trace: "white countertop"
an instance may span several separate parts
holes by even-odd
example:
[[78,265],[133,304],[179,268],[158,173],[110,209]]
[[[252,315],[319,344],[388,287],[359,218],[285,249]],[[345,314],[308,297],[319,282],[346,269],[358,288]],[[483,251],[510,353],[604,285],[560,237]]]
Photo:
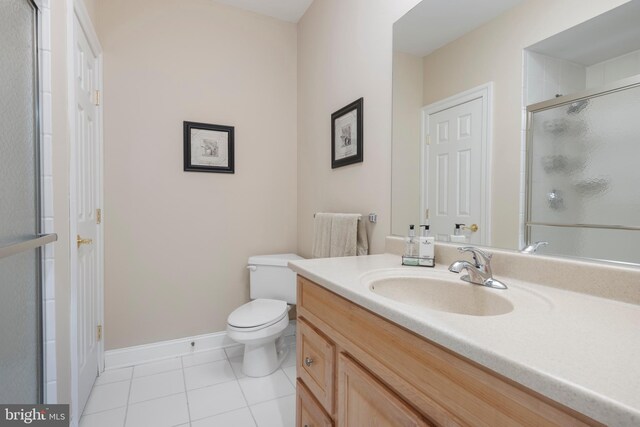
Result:
[[610,426],[640,426],[640,306],[497,276],[509,286],[508,290],[487,290],[501,295],[513,302],[514,310],[506,314],[495,316],[473,316],[425,309],[396,302],[371,292],[362,282],[362,277],[377,270],[395,268],[406,270],[424,276],[449,274],[443,265],[434,269],[401,266],[401,256],[385,254],[370,256],[301,260],[288,263],[291,269],[331,291],[387,319],[482,365],[554,400]]

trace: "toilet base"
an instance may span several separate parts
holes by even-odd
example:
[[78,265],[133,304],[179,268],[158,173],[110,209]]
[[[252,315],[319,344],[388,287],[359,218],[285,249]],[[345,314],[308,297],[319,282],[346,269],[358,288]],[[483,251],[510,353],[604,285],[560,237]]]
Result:
[[276,371],[280,366],[289,353],[289,348],[284,344],[283,333],[275,340],[270,342],[257,345],[251,344],[245,344],[242,370],[244,374],[250,377],[261,377],[266,376]]

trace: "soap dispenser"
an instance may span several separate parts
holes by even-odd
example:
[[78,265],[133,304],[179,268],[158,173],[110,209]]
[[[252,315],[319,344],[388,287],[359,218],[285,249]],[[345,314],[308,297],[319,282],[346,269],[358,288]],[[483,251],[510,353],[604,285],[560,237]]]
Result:
[[421,225],[421,234],[419,238],[419,265],[426,267],[435,267],[435,238],[430,236],[430,225]]
[[450,236],[450,241],[453,243],[467,243],[467,237],[464,233],[463,231],[467,225],[463,224],[455,224],[454,233],[454,234]]
[[409,265],[414,266],[418,265],[418,258],[419,254],[418,241],[416,237],[414,225],[410,225],[407,238],[405,240],[405,248],[402,260],[402,265]]

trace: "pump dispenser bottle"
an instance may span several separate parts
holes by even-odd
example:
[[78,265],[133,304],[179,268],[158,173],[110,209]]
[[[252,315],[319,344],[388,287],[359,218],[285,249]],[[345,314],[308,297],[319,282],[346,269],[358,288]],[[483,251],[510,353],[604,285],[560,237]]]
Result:
[[419,265],[427,267],[435,267],[435,238],[429,236],[430,230],[430,225],[421,225],[421,235],[419,238]]
[[467,243],[467,237],[464,233],[465,224],[455,224],[454,233],[454,234],[450,236],[450,241],[453,243]]
[[409,226],[408,236],[405,240],[405,248],[402,260],[403,265],[411,265],[413,266],[418,265],[418,258],[419,254],[418,241],[416,237],[415,228],[414,224]]

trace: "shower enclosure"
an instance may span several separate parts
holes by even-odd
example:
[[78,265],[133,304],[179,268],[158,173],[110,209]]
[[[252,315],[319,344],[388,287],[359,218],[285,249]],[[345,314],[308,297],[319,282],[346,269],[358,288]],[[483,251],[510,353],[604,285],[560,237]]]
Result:
[[0,403],[41,403],[43,399],[42,332],[42,271],[41,254],[43,246],[56,240],[56,235],[40,235],[42,218],[40,204],[40,137],[38,45],[38,8],[31,0],[0,0],[0,262]]
[[525,235],[527,244],[537,241],[548,241],[547,253],[640,264],[640,156],[640,75],[595,90],[591,90],[528,106],[527,185]]

